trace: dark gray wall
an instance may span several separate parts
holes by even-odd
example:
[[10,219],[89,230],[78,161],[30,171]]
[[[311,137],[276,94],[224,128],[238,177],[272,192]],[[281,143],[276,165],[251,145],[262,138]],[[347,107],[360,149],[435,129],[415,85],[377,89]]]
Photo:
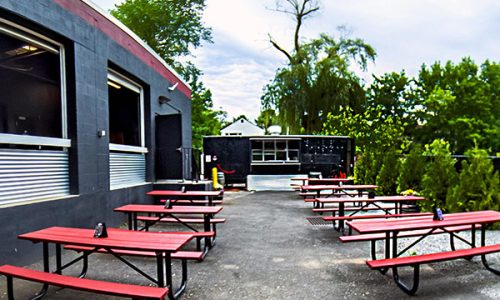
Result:
[[109,186],[109,137],[98,138],[97,131],[103,129],[108,133],[108,102],[107,70],[109,62],[145,85],[145,119],[146,145],[150,151],[147,155],[147,181],[154,182],[155,133],[154,122],[155,114],[173,114],[178,112],[167,105],[160,105],[157,99],[161,94],[173,100],[169,103],[183,113],[182,125],[183,147],[190,148],[192,143],[191,136],[191,101],[179,90],[168,91],[169,82],[140,60],[96,28],[49,0],[26,1],[22,0],[0,0],[0,17],[10,20],[64,43],[66,47],[66,60],[68,96],[68,119],[69,135],[72,141],[70,152],[72,197],[51,201],[0,208],[0,219],[2,223],[0,230],[0,264],[9,263],[21,265],[30,263],[41,258],[41,246],[16,239],[19,234],[50,226],[74,226],[91,228],[99,221],[105,221],[108,226],[118,226],[126,220],[123,215],[113,212],[113,208],[128,203],[146,203],[152,201],[144,194],[152,188],[152,184],[110,191]]

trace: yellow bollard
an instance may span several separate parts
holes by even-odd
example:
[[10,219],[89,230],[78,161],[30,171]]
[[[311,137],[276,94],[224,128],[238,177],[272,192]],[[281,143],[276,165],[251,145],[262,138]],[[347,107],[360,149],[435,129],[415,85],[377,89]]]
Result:
[[223,188],[224,187],[220,185],[218,181],[218,172],[216,167],[213,167],[212,170],[212,178],[213,188],[217,190],[219,190]]
[[212,179],[214,189],[218,184],[217,175],[217,169],[218,168],[214,167],[212,169]]

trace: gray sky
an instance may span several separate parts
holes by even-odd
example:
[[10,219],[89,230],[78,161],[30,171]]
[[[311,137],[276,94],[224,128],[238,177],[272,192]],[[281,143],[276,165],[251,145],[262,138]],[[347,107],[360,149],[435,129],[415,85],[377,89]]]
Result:
[[[500,1],[495,0],[322,0],[321,11],[315,16],[305,21],[301,32],[304,39],[315,38],[321,33],[327,33],[338,37],[337,26],[347,26],[352,38],[360,38],[374,47],[377,52],[376,64],[371,64],[367,72],[360,75],[368,84],[371,80],[371,74],[381,75],[386,72],[405,70],[409,75],[416,75],[422,63],[429,65],[436,61],[444,62],[450,60],[457,62],[463,57],[470,56],[478,65],[487,59],[500,62]],[[275,70],[286,62],[283,56],[270,46],[268,39],[268,33],[287,49],[291,49],[294,26],[294,21],[289,17],[273,11],[275,0],[208,0],[203,22],[213,30],[214,43],[195,50],[193,61],[204,72],[203,81],[213,94],[214,106],[226,110],[229,118],[244,114],[252,120],[258,116],[263,85],[273,79]],[[91,0],[106,11],[123,0]]]

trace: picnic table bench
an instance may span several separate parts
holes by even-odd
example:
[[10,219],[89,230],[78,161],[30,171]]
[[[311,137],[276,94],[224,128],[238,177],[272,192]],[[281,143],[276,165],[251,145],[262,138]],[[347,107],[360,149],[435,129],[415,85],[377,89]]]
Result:
[[[486,246],[486,227],[491,224],[500,221],[500,212],[492,211],[478,211],[472,212],[444,214],[444,220],[439,221],[433,220],[432,216],[412,217],[401,219],[382,220],[365,222],[361,221],[353,221],[346,223],[354,230],[362,234],[385,234],[385,258],[366,261],[369,267],[384,273],[391,268],[394,280],[399,288],[409,295],[415,294],[419,286],[420,265],[431,263],[464,258],[469,259],[475,256],[481,256],[481,260],[485,268],[495,274],[500,276],[500,271],[490,266],[485,255],[500,251],[500,244]],[[467,244],[470,248],[456,250],[453,245],[449,251],[408,256],[401,256],[428,236],[440,232],[449,233],[451,238],[456,238]],[[422,231],[418,238],[400,251],[398,247],[398,238],[406,236],[399,234],[407,231]],[[398,273],[398,267],[411,266],[413,270],[413,277],[412,284],[408,285],[402,281]],[[470,226],[471,238],[467,240],[456,233],[453,229],[460,226]],[[476,247],[476,237],[475,232],[479,227],[481,231],[480,247]]]
[[[155,299],[163,299],[167,294],[170,299],[175,299],[183,293],[187,286],[187,265],[184,259],[180,287],[174,292],[172,285],[171,254],[178,251],[195,236],[191,233],[173,234],[168,234],[148,232],[141,232],[111,228],[107,229],[108,237],[102,238],[94,238],[94,229],[89,229],[62,227],[52,227],[19,235],[19,238],[42,244],[43,254],[43,271],[31,270],[7,265],[2,267],[2,274],[6,275],[9,299],[13,299],[14,291],[12,277],[43,283],[42,289],[36,298],[40,298],[47,293],[48,285],[52,285],[77,289],[93,292],[134,298]],[[137,272],[155,284],[158,288],[88,279],[62,275],[63,270],[93,253],[103,250],[113,255]],[[123,258],[119,251],[134,251],[155,252],[157,276],[155,279],[137,266]],[[86,250],[83,255],[63,265],[62,262],[61,249],[63,245],[72,245],[92,248],[91,252]],[[49,243],[55,244],[55,263],[56,267],[54,271],[50,272]],[[84,265],[81,276],[85,275],[86,266]]]
[[[381,270],[392,268],[393,276],[396,283],[404,292],[410,295],[415,294],[419,286],[419,268],[421,264],[425,264],[446,261],[450,260],[470,258],[474,256],[481,256],[481,260],[486,269],[497,275],[500,275],[500,271],[490,267],[486,259],[486,255],[491,253],[500,252],[500,244],[494,244],[496,245],[483,246],[474,248],[455,250],[444,252],[425,254],[413,256],[408,256],[393,258],[378,260],[366,261],[367,265],[372,269]],[[412,286],[409,286],[401,281],[398,274],[397,267],[411,266],[414,270]]]
[[0,267],[0,274],[6,276],[7,280],[7,294],[9,300],[14,300],[13,278],[17,278],[41,283],[49,285],[85,291],[94,293],[103,294],[121,297],[129,297],[133,299],[164,299],[170,289],[162,287],[157,287],[143,286],[96,280],[67,276],[35,270],[9,265],[4,265]]

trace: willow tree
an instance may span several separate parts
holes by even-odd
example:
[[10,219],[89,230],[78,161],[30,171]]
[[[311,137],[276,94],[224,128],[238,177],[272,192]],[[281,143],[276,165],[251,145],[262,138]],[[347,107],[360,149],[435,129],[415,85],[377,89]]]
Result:
[[329,113],[337,114],[344,107],[350,107],[355,113],[361,112],[366,102],[366,98],[361,79],[352,71],[352,65],[357,65],[361,70],[365,70],[369,61],[373,61],[376,55],[375,50],[361,39],[354,39],[342,34],[338,38],[322,33],[318,38],[303,42],[300,37],[300,30],[305,19],[310,17],[319,10],[319,2],[312,0],[285,0],[278,3],[277,11],[293,16],[295,20],[295,28],[293,40],[294,47],[290,52],[284,48],[269,35],[269,40],[272,46],[287,58],[287,65],[277,70],[274,79],[264,87],[261,103],[263,109],[275,109],[278,113],[281,125],[287,128],[289,133],[316,133],[320,132]]

